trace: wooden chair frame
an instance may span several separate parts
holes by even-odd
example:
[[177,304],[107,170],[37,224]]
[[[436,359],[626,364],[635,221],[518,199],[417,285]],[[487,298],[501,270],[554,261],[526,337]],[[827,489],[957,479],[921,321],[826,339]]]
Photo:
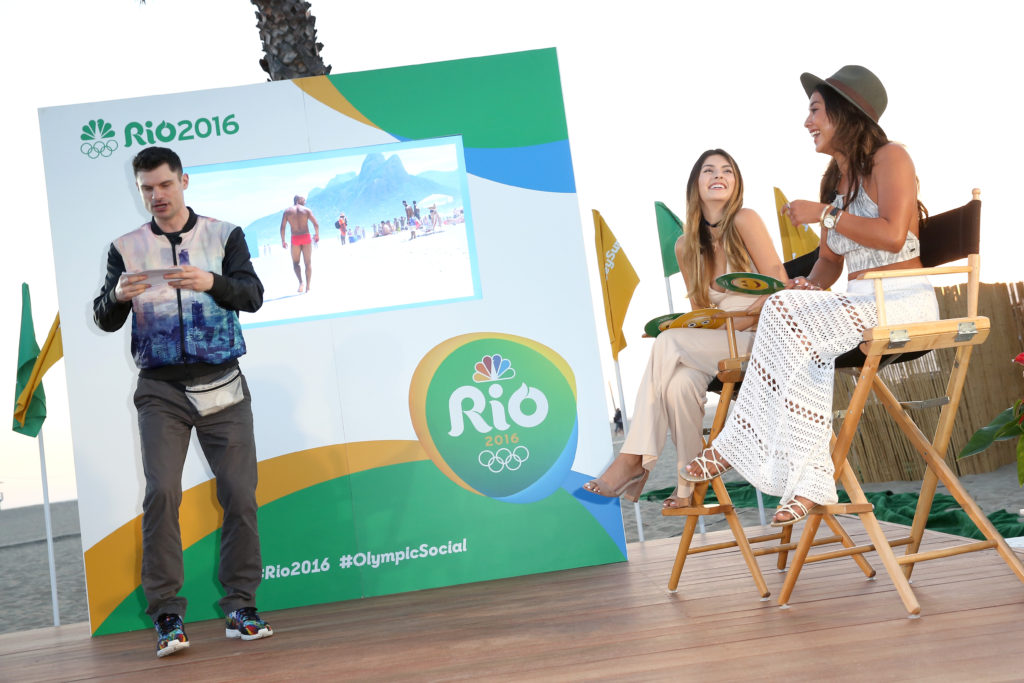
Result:
[[[738,546],[762,600],[768,600],[770,593],[756,560],[759,555],[777,554],[777,571],[785,571],[789,552],[798,549],[798,544],[792,541],[793,526],[782,527],[778,531],[747,537],[721,477],[695,484],[692,507],[662,509],[663,516],[685,516],[686,520],[667,588],[675,593],[686,559],[689,555]],[[734,318],[749,316],[743,312],[719,313],[718,318],[725,319],[730,356],[720,361],[717,378],[722,384],[718,405],[709,436],[704,447],[710,446],[724,426],[737,385],[742,382],[749,356],[738,356]],[[692,541],[700,516],[724,514],[733,535],[734,540],[691,548]],[[809,541],[814,546],[840,542],[847,549],[856,545],[831,512],[822,515],[834,535]],[[860,553],[851,555],[869,580],[877,574]],[[709,485],[715,491],[718,505],[707,506],[703,504]],[[770,546],[753,549],[751,544],[777,542]]]
[[[687,555],[727,547],[739,547],[763,600],[770,596],[756,561],[756,556],[778,552],[778,570],[784,570],[789,551],[795,552],[777,603],[786,608],[804,564],[841,557],[852,557],[869,579],[875,574],[863,557],[865,552],[876,551],[911,618],[920,615],[920,605],[909,584],[910,575],[918,562],[994,548],[1018,578],[1024,583],[1024,566],[944,461],[957,412],[973,347],[984,342],[991,328],[988,318],[977,315],[981,257],[976,253],[968,254],[966,266],[947,266],[870,272],[861,277],[874,282],[879,324],[864,331],[860,350],[866,357],[839,433],[832,440],[832,455],[836,479],[843,483],[851,503],[816,506],[810,510],[798,544],[791,541],[792,526],[782,528],[780,532],[747,538],[720,478],[710,482],[719,500],[719,506],[702,505],[709,483],[697,484],[693,507],[662,511],[666,515],[682,515],[687,517],[668,588],[675,591]],[[872,392],[926,462],[921,491],[910,532],[905,538],[887,539],[847,459],[865,405]],[[939,349],[956,348],[956,355],[934,437],[929,441],[877,373],[886,356]],[[966,273],[968,277],[967,311],[964,317],[922,323],[890,325],[886,322],[883,279],[930,275]],[[942,482],[986,539],[921,553],[920,546],[938,482]],[[725,314],[730,335],[730,357],[720,362],[718,376],[724,387],[708,445],[722,429],[736,384],[741,382],[747,359],[737,355],[732,318],[740,314]],[[689,548],[698,516],[725,513],[735,540],[693,549]],[[837,514],[854,514],[861,520],[871,543],[856,546],[836,518]],[[810,556],[810,548],[839,541],[843,548]],[[823,519],[834,535],[819,539],[816,535]],[[778,541],[774,546],[753,551],[750,543]],[[905,555],[897,557],[892,548],[906,545]],[[974,189],[974,201],[981,193]]]
[[[835,440],[832,457],[837,477],[843,484],[852,503],[845,505],[817,505],[810,511],[779,598],[780,606],[787,605],[804,564],[821,560],[876,550],[906,609],[911,616],[920,615],[920,605],[910,586],[909,580],[914,567],[919,562],[994,548],[1023,583],[1024,566],[967,491],[944,459],[949,443],[973,347],[984,342],[990,331],[990,320],[978,314],[979,254],[970,254],[967,265],[873,272],[862,277],[874,281],[879,313],[879,325],[865,331],[860,347],[867,359],[861,370],[846,417]],[[886,538],[847,459],[854,434],[870,393],[875,395],[927,464],[921,491],[909,535],[891,540]],[[930,441],[878,375],[879,362],[887,355],[940,348],[956,348],[956,355],[946,389],[947,402],[942,408],[934,437]],[[944,274],[968,273],[967,316],[924,323],[886,325],[882,279]],[[937,485],[940,480],[987,540],[961,544],[920,553],[920,546]],[[822,515],[854,512],[863,525],[872,543],[814,556],[809,555]],[[906,553],[898,558],[892,550],[898,546],[906,546]]]

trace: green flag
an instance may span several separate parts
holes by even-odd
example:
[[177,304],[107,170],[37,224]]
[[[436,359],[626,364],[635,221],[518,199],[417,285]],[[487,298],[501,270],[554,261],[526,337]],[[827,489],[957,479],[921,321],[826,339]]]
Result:
[[[22,311],[15,397],[15,407],[19,397],[29,382],[40,350],[35,337],[28,284],[22,283]],[[24,423],[13,420],[13,430],[32,437],[37,437],[46,416],[45,397],[41,383],[33,394],[31,402],[25,414]]]
[[676,241],[683,233],[683,223],[663,202],[655,201],[655,210],[660,243],[664,275],[666,277],[679,272],[679,268],[674,249]]

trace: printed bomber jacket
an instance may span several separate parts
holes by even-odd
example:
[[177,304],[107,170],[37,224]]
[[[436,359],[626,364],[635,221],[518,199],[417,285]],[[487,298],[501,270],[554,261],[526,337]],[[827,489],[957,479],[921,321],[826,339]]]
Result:
[[[242,229],[229,223],[198,215],[189,207],[189,217],[183,229],[176,233],[164,233],[153,220],[118,238],[109,246],[107,272],[100,294],[94,301],[94,319],[101,329],[112,332],[120,329],[132,312],[131,352],[142,376],[158,379],[179,380],[200,376],[234,361],[246,351],[237,311],[255,312],[262,305],[263,287],[252,265]],[[191,265],[213,273],[213,287],[207,292],[159,286],[150,288],[130,302],[118,302],[114,291],[122,273],[175,267],[179,265]]]

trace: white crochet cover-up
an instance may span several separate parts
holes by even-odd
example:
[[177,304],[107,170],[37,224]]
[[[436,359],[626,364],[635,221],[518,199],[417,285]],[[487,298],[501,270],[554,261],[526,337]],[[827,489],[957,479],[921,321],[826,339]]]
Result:
[[[832,424],[833,385],[835,359],[861,342],[863,330],[878,324],[872,281],[850,280],[846,293],[787,289],[770,297],[763,308],[747,369],[734,408],[723,430],[714,441],[714,448],[746,479],[765,493],[780,496],[784,503],[799,495],[821,505],[838,502],[829,447]],[[938,320],[938,308],[934,290],[926,278],[897,278],[884,280],[886,317],[889,324]]]

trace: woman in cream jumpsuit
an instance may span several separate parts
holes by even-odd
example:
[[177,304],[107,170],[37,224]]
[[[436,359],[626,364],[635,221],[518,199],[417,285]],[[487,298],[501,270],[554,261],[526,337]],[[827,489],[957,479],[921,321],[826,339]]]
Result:
[[[667,431],[671,431],[677,454],[677,467],[682,467],[699,454],[703,445],[702,430],[707,386],[717,372],[717,363],[730,354],[725,329],[677,329],[667,329],[656,337],[649,362],[640,385],[630,428],[618,457],[600,477],[586,483],[583,488],[598,495],[638,500],[649,474],[664,447]],[[724,293],[713,280],[718,276],[733,271],[756,271],[784,281],[788,280],[762,220],[753,210],[742,208],[743,184],[739,169],[732,157],[718,148],[704,152],[693,166],[687,184],[687,228],[677,242],[676,253],[693,309],[713,307],[728,311],[757,310],[763,302],[763,297]],[[752,345],[754,317],[736,319],[737,341],[742,354]],[[694,484],[679,477],[677,492],[665,501],[666,508],[687,506]]]

